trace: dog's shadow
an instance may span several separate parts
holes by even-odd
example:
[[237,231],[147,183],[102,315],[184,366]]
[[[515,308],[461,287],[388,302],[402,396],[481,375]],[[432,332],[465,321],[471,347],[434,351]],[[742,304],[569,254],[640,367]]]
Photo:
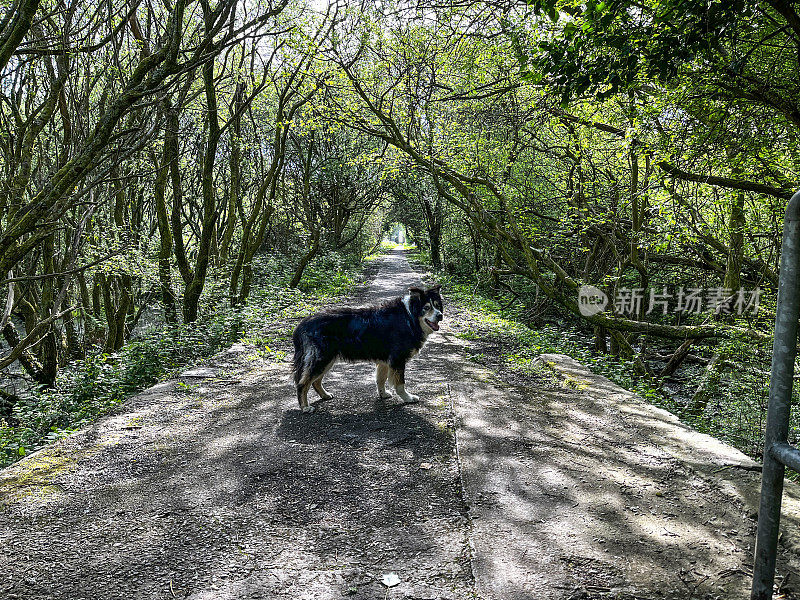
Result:
[[343,410],[336,398],[315,402],[316,411],[312,413],[303,413],[298,409],[289,410],[284,413],[277,431],[278,437],[285,440],[305,444],[344,446],[355,448],[368,448],[387,449],[400,447],[409,449],[417,456],[428,456],[441,452],[441,448],[449,446],[451,439],[447,430],[436,426],[416,410],[408,409],[420,403],[404,403],[397,398],[381,399],[376,396],[373,400],[371,409]]

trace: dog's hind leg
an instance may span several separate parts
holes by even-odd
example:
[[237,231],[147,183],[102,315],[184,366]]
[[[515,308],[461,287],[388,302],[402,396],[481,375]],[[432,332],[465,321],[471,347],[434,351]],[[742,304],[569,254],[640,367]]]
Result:
[[299,406],[302,412],[313,412],[316,408],[309,405],[307,396],[312,383],[309,373],[310,369],[304,365],[297,371],[295,376],[297,397]]
[[389,367],[386,363],[378,362],[376,370],[376,381],[379,397],[384,399],[391,398],[392,394],[385,389],[385,384],[389,374]]
[[307,397],[309,389],[311,385],[309,381],[297,385],[297,397],[300,408],[303,413],[315,412],[315,407],[309,405]]
[[322,385],[322,378],[329,373],[328,372],[336,361],[336,359],[331,359],[322,369],[320,374],[318,365],[311,374],[311,384],[319,395],[323,400],[329,400],[333,398]]
[[[297,389],[297,396],[299,405],[302,412],[313,412],[316,408],[308,403],[308,392],[312,385],[324,400],[333,397],[322,388],[321,380],[335,361],[335,356],[325,356],[319,345],[308,339],[300,338],[301,348],[296,342],[295,365],[295,378]],[[298,354],[298,349],[302,349],[302,354]]]

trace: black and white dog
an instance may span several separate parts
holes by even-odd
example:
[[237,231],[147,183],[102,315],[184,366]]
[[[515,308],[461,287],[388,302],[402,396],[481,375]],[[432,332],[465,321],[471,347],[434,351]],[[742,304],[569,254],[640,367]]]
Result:
[[322,379],[337,360],[373,362],[377,364],[376,377],[378,393],[381,398],[392,397],[385,389],[387,378],[393,383],[399,397],[406,402],[413,402],[419,399],[405,390],[405,367],[407,362],[418,353],[431,333],[438,330],[443,316],[440,290],[441,285],[425,290],[411,286],[408,293],[378,306],[358,308],[335,308],[307,317],[300,322],[293,333],[294,349],[294,377],[299,405],[303,412],[313,412],[314,407],[309,405],[307,397],[311,385],[323,400],[332,398],[322,385]]

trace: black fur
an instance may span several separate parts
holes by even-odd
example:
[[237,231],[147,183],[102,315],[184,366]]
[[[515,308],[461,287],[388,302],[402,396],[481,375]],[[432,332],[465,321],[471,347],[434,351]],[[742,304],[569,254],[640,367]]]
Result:
[[293,333],[293,339],[295,351],[293,365],[295,383],[301,408],[308,408],[304,400],[309,386],[318,381],[321,389],[321,377],[335,360],[376,362],[388,365],[394,385],[404,385],[404,374],[406,362],[424,346],[426,336],[420,322],[425,304],[430,303],[440,312],[437,319],[441,320],[441,298],[438,286],[425,291],[418,288],[411,288],[408,295],[409,312],[400,296],[379,306],[356,308],[335,308],[307,317],[300,322]]

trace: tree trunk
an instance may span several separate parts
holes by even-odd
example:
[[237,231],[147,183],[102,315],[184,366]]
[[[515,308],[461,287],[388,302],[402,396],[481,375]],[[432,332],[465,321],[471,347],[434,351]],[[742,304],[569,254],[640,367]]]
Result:
[[[47,386],[51,386],[52,382],[45,372],[40,361],[30,349],[26,349],[19,355],[18,360],[26,372],[38,383]],[[16,328],[10,320],[3,329],[3,335],[10,348],[16,348],[22,341]]]
[[689,403],[681,415],[698,418],[702,417],[709,402],[712,396],[712,389],[719,380],[722,368],[724,365],[725,359],[720,351],[713,356],[706,369],[699,385]]
[[[118,299],[116,311],[112,310],[112,314],[109,318],[113,318],[115,325],[112,330],[114,334],[111,338],[110,349],[115,352],[122,348],[127,338],[126,318],[132,307],[132,296],[133,282],[132,277],[128,271],[124,271],[115,278]],[[114,223],[116,232],[123,232],[131,227],[126,227],[125,218],[129,200],[128,193],[120,178],[115,177],[115,188]]]
[[596,352],[607,353],[608,349],[606,338],[606,329],[601,326],[594,326],[595,342],[594,347]]
[[241,129],[240,111],[242,106],[243,84],[239,82],[234,95],[233,107],[234,115],[231,127],[231,148],[229,160],[230,176],[230,184],[228,189],[227,220],[220,244],[220,262],[224,263],[228,260],[229,250],[233,237],[237,220],[236,215],[236,206],[240,202],[241,186],[241,149],[240,145]]
[[[66,354],[69,358],[78,359],[85,357],[85,348],[78,333],[75,321],[71,316],[64,319],[64,327],[66,346]],[[67,303],[71,302],[68,298]]]
[[441,222],[432,227],[429,231],[431,250],[431,260],[435,269],[439,270],[442,268],[441,247]]
[[[213,172],[217,151],[217,147],[220,136],[214,75],[214,61],[207,61],[203,67],[203,76],[207,107],[208,137],[203,160],[202,182],[203,210],[202,228],[198,247],[196,264],[193,278],[187,285],[184,297],[183,313],[184,323],[190,323],[196,321],[198,314],[199,302],[205,283],[210,257],[210,253],[216,218],[216,198],[213,177]],[[207,21],[211,15],[206,15]]]
[[691,347],[697,340],[690,338],[683,342],[675,352],[668,362],[659,374],[659,379],[664,379],[672,375],[680,366],[688,355]]
[[469,220],[470,219],[465,219],[464,223],[470,236],[471,243],[473,251],[474,270],[477,274],[481,270],[480,259],[480,239],[478,233],[473,228]]
[[308,252],[302,258],[296,269],[293,277],[289,285],[291,289],[297,288],[302,278],[305,269],[312,259],[316,256],[319,251],[320,245],[319,243],[320,233],[318,228],[313,234],[312,245]]
[[106,321],[106,339],[104,347],[104,352],[109,353],[114,351],[117,338],[117,333],[116,329],[117,325],[116,312],[113,302],[112,288],[113,280],[113,276],[106,276],[103,272],[97,274],[102,292],[103,303]]
[[169,216],[167,212],[165,196],[169,166],[168,161],[167,143],[164,143],[164,160],[160,166],[156,164],[157,174],[154,187],[154,197],[160,242],[158,258],[158,272],[162,303],[164,307],[164,314],[166,322],[171,324],[177,321],[175,298],[171,283],[170,261],[172,254],[172,237],[170,229]]
[[[60,337],[53,324],[51,324],[39,345],[39,353],[42,366],[42,373],[48,387],[54,384],[58,373],[59,365],[59,355]],[[43,281],[40,313],[38,317],[43,320],[50,316],[52,312],[57,311],[58,307],[54,307],[55,297],[54,289],[55,283],[55,277],[47,277]],[[43,273],[51,275],[55,272],[54,264],[55,242],[54,233],[46,239],[43,245]]]
[[[742,266],[744,251],[745,207],[745,191],[735,191],[730,206],[729,222],[730,242],[728,250],[723,288],[736,291],[741,287],[740,275]],[[734,171],[734,177],[741,175],[741,169],[737,168]]]
[[19,397],[14,394],[12,394],[0,389],[0,418],[13,427],[18,425],[19,421],[14,415],[13,411],[15,406],[19,400]]
[[633,361],[634,372],[638,375],[642,376],[649,375],[649,370],[642,359],[642,355],[636,352],[630,344],[624,334],[615,330],[611,330],[610,333],[613,342],[616,342],[616,347],[619,354],[625,358]]
[[80,313],[83,329],[80,343],[82,355],[85,356],[87,345],[93,337],[93,321],[90,317],[92,310],[91,298],[85,276],[83,271],[79,271],[76,275],[80,297]]
[[131,292],[132,282],[131,276],[127,273],[123,273],[118,279],[120,288],[118,307],[115,316],[116,325],[115,326],[115,337],[112,350],[116,351],[120,350],[124,344],[128,335],[128,330],[126,325],[126,321],[132,304]]
[[182,185],[178,154],[178,145],[179,117],[177,108],[167,107],[167,114],[164,145],[164,165],[169,166],[172,197],[172,209],[170,218],[176,263],[185,285],[188,286],[194,277],[188,262],[184,241],[182,216],[183,200]]
[[430,251],[431,261],[435,269],[439,270],[442,268],[441,249],[441,237],[443,221],[441,195],[437,193],[435,202],[432,203],[424,193],[420,195],[420,203],[422,206],[425,218],[428,236],[430,244]]
[[105,277],[101,271],[94,275],[92,285],[92,318],[90,327],[92,343],[99,343],[102,339],[104,332],[102,327],[98,324],[102,322],[103,316],[103,309],[102,305],[103,297],[103,289]]

